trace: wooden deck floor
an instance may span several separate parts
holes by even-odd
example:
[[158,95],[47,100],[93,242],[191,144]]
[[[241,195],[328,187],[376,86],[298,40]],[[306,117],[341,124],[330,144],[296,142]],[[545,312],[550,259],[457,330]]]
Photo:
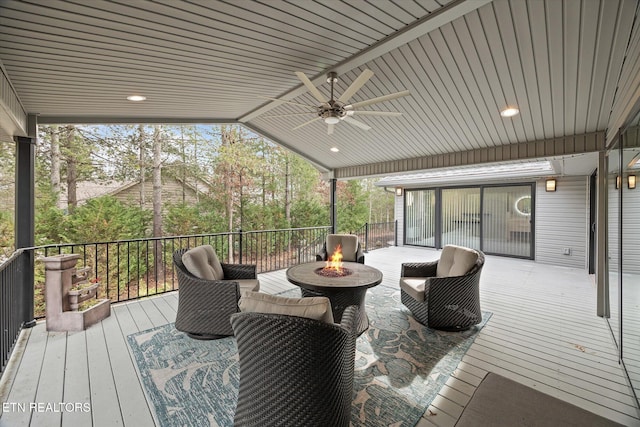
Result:
[[[595,315],[595,285],[585,271],[544,265],[529,261],[488,256],[481,280],[481,298],[483,310],[493,311],[493,316],[480,333],[455,372],[423,417],[418,426],[452,426],[483,376],[488,371],[495,372],[628,426],[640,426],[638,412],[616,357],[616,351],[605,321]],[[0,398],[3,403],[0,426],[154,426],[153,420],[126,343],[126,335],[175,321],[178,293],[170,294],[112,306],[112,316],[82,333],[47,333],[43,323],[24,331],[0,387]],[[438,259],[439,254],[436,250],[403,247],[380,249],[366,254],[366,263],[383,271],[384,285],[397,287],[402,262]],[[273,293],[291,288],[282,270],[260,275],[263,291]],[[89,403],[85,406],[71,407],[74,403]],[[30,404],[40,405],[31,409]]]

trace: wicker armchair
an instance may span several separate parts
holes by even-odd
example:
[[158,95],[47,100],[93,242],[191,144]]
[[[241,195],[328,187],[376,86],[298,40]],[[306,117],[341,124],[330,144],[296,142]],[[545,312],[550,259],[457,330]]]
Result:
[[237,341],[240,370],[239,393],[234,425],[238,427],[301,426],[309,427],[348,426],[350,420],[353,388],[357,308],[350,305],[344,312],[341,324],[327,323],[306,318],[276,314],[244,312],[232,315],[231,321]]
[[335,250],[338,245],[341,245],[343,257],[343,261],[356,262],[364,264],[364,254],[357,236],[349,234],[328,234],[324,243],[321,252],[316,255],[316,261],[326,261]]
[[246,265],[221,263],[224,274],[224,280],[214,280],[200,279],[189,272],[182,261],[182,256],[188,249],[174,251],[173,260],[178,278],[179,290],[179,298],[175,324],[176,329],[186,333],[191,337],[197,339],[216,339],[233,335],[230,319],[231,315],[239,311],[238,306],[241,291],[247,283],[247,290],[259,290],[255,265]]
[[[408,308],[419,322],[431,328],[446,330],[463,330],[481,322],[482,317],[479,294],[479,281],[485,258],[482,252],[452,245],[448,245],[443,249],[440,260],[426,263],[402,263],[400,284],[401,290],[401,302]],[[461,250],[464,257],[473,252],[473,258],[466,260],[471,267],[462,267],[466,272],[460,273],[460,265],[456,268],[451,266],[453,260],[459,258]],[[439,263],[444,263],[443,258],[447,263],[447,268],[452,267],[452,275],[438,274]],[[440,271],[444,266],[440,265]]]

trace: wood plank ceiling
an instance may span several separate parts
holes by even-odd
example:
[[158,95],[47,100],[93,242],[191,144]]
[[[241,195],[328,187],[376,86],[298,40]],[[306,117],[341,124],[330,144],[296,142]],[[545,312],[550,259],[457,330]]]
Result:
[[[4,0],[0,1],[0,59],[27,112],[38,114],[40,122],[125,122],[138,121],[195,122],[242,122],[328,170],[605,131],[607,128],[637,8],[636,0],[396,0],[212,1],[44,0],[24,1]],[[412,96],[370,106],[364,109],[401,111],[402,117],[357,117],[373,128],[367,132],[344,122],[337,124],[333,135],[327,135],[327,125],[320,120],[297,130],[292,128],[314,117],[302,115],[283,117],[270,116],[307,111],[295,105],[269,102],[258,96],[288,99],[313,106],[318,102],[307,92],[293,72],[304,71],[328,95],[329,85],[323,82],[328,71],[338,70],[337,94],[341,94],[366,67],[376,73],[351,100],[355,102],[408,88]],[[507,120],[498,114],[507,105],[518,105],[521,114]],[[148,99],[138,105],[125,100],[131,94],[144,94]]]

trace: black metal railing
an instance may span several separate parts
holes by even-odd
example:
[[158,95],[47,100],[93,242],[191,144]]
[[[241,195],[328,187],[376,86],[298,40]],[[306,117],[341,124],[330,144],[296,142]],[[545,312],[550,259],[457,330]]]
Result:
[[1,335],[0,340],[0,375],[4,372],[5,368],[23,325],[25,316],[23,312],[24,306],[21,301],[21,286],[24,282],[21,278],[21,271],[23,268],[23,250],[18,250],[9,258],[0,265],[0,331]]
[[[172,258],[174,251],[204,244],[211,244],[222,262],[256,264],[259,273],[286,268],[297,263],[310,261],[320,249],[331,227],[319,227],[223,233],[165,237],[76,244],[61,244],[47,245],[34,248],[36,259],[45,256],[76,253],[81,255],[77,267],[89,267],[92,279],[99,283],[97,298],[109,298],[114,303],[162,293],[178,289],[177,278],[174,274]],[[44,316],[44,268],[42,263],[36,262],[34,310],[36,319]]]
[[361,227],[352,233],[357,235],[365,252],[381,248],[397,245],[396,238],[396,221],[391,222],[371,223],[366,223]]

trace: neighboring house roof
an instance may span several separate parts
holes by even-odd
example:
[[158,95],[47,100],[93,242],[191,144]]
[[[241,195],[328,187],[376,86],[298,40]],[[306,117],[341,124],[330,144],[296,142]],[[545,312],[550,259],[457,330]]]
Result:
[[[115,181],[107,183],[98,183],[87,181],[82,181],[77,183],[76,191],[76,195],[79,206],[87,201],[87,200],[116,192],[130,183],[117,182]],[[66,209],[68,201],[68,194],[65,187],[61,192],[58,204],[59,209]]]
[[[129,189],[139,184],[139,180],[133,181],[113,181],[105,183],[99,183],[88,181],[81,181],[77,183],[76,193],[78,204],[81,205],[90,199],[107,195],[116,195]],[[163,180],[171,179],[183,184],[193,191],[206,195],[210,195],[210,187],[208,183],[199,179],[197,187],[188,182],[184,182],[180,179],[168,174],[163,174]],[[58,207],[61,209],[66,209],[68,201],[66,188],[61,192]],[[152,184],[149,178],[145,183]]]

